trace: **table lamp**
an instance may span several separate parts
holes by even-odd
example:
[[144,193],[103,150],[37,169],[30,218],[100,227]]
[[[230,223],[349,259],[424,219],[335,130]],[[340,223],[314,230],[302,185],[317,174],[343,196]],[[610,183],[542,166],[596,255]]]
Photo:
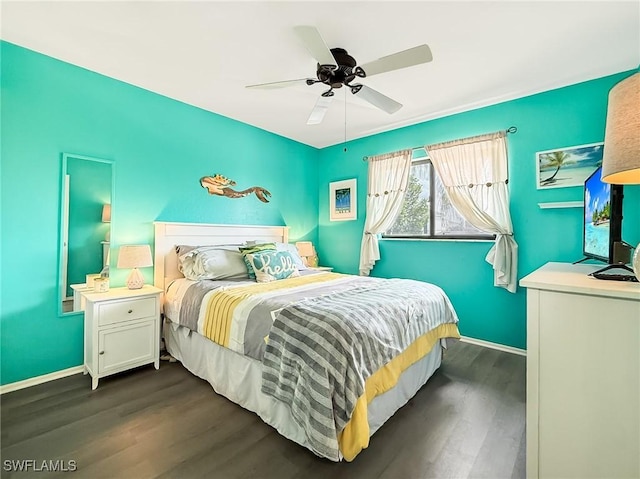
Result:
[[137,268],[153,266],[150,247],[149,245],[124,245],[120,247],[117,263],[117,268],[133,268],[126,281],[126,284],[129,289],[141,289],[144,285],[144,277]]
[[315,264],[317,256],[312,242],[308,241],[302,241],[300,242],[296,242],[296,247],[301,258],[306,266],[318,266]]
[[[608,104],[602,166],[602,180],[608,183],[624,185],[635,184],[640,184],[640,73],[636,73],[617,84],[610,91]],[[633,268],[636,278],[640,279],[640,243],[635,250],[633,258]]]

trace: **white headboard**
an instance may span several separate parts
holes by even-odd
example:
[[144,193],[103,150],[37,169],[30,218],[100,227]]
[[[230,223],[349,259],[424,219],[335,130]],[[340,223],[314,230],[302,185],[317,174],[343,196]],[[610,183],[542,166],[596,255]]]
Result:
[[234,225],[187,223],[161,222],[155,222],[154,277],[154,285],[164,291],[166,286],[171,280],[182,277],[178,267],[175,245],[189,245],[193,246],[227,244],[241,244],[247,241],[256,240],[260,242],[288,242],[289,226]]

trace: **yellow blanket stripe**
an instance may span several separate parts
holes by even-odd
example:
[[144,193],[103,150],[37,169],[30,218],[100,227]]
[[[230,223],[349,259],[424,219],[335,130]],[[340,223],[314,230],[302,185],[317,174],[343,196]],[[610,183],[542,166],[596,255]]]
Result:
[[254,295],[271,292],[283,289],[302,286],[334,280],[346,276],[338,273],[326,273],[320,274],[308,275],[265,283],[256,283],[214,292],[208,302],[204,320],[203,331],[205,336],[220,345],[228,347],[231,330],[231,324],[235,308],[245,299]]
[[357,402],[352,417],[338,437],[339,447],[346,461],[352,461],[362,449],[368,447],[370,434],[367,412],[368,404],[377,396],[391,389],[396,385],[401,374],[413,364],[428,354],[440,338],[460,338],[457,325],[452,323],[444,323],[415,340],[407,349],[397,356],[367,379],[365,383],[365,391]]

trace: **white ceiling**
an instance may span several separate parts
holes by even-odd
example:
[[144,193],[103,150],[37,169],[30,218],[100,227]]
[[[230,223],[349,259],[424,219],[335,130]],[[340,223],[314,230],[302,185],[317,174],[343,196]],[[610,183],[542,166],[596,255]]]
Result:
[[143,88],[316,147],[341,143],[345,137],[345,89],[339,90],[322,124],[306,126],[306,120],[325,85],[301,86],[268,90],[245,89],[244,85],[315,76],[316,63],[292,31],[295,25],[316,25],[329,47],[344,47],[360,64],[427,42],[435,58],[429,63],[364,79],[363,83],[402,103],[405,107],[391,116],[346,92],[346,133],[349,140],[438,117],[638,67],[640,60],[640,1],[610,1],[528,2],[515,1],[329,2],[182,2],[123,1],[103,2],[1,2],[1,39]]

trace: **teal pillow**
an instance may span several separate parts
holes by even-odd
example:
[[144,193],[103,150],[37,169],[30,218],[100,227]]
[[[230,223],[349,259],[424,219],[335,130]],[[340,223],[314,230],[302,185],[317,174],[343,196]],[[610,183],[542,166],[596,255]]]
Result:
[[275,243],[263,243],[239,248],[240,253],[241,253],[247,268],[249,278],[256,280],[256,276],[253,267],[247,258],[247,254],[254,254],[263,251],[275,251],[276,247]]
[[299,276],[299,273],[293,257],[288,251],[263,251],[252,254],[248,254],[245,256],[251,264],[256,276],[257,282],[269,282]]

